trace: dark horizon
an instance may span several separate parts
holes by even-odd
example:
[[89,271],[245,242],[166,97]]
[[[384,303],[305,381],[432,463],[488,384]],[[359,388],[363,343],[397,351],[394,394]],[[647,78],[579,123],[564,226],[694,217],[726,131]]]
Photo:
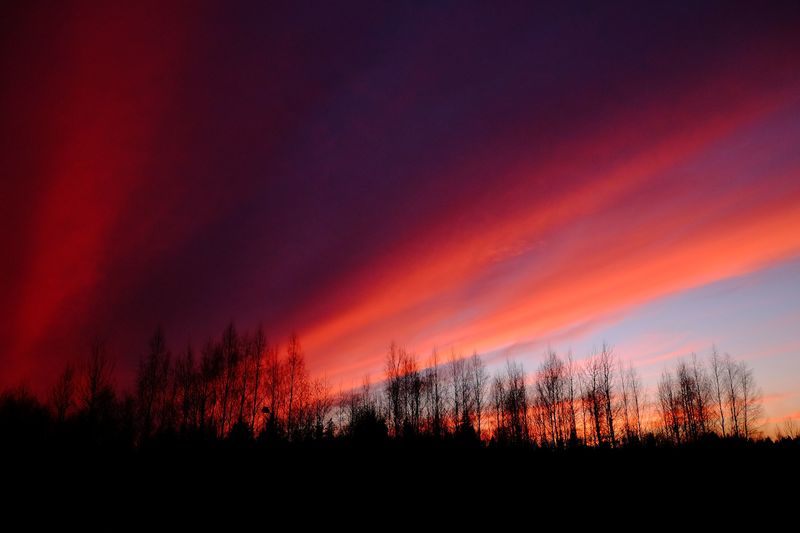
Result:
[[662,372],[656,391],[648,391],[632,362],[621,359],[607,342],[582,361],[550,350],[537,368],[527,371],[520,362],[508,360],[504,367],[491,373],[477,351],[468,357],[434,353],[424,362],[393,341],[386,352],[383,374],[373,381],[366,375],[360,387],[335,391],[327,380],[310,376],[300,337],[291,335],[284,350],[268,343],[262,329],[242,333],[231,323],[218,338],[210,340],[198,351],[171,352],[163,329],[157,328],[148,342],[148,352],[139,360],[133,389],[120,389],[115,378],[115,363],[100,340],[96,340],[84,360],[66,365],[43,401],[23,386],[0,391],[0,448],[53,451],[63,448],[80,452],[184,449],[227,443],[249,450],[252,446],[305,445],[333,448],[363,447],[381,449],[392,441],[410,450],[449,446],[462,450],[519,448],[562,451],[588,449],[658,450],[677,447],[713,451],[749,445],[800,444],[800,425],[790,418],[772,428],[765,428],[763,395],[751,366],[713,348],[708,358],[683,359]]

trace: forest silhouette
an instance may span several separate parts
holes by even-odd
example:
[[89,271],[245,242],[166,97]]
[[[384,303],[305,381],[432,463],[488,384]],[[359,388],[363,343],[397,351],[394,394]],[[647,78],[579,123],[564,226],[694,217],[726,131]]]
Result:
[[655,391],[645,391],[636,368],[618,357],[607,343],[581,361],[548,349],[538,367],[528,374],[520,363],[508,360],[491,375],[478,353],[463,358],[453,350],[445,357],[434,349],[423,365],[414,354],[392,342],[387,351],[383,376],[373,384],[368,378],[356,389],[333,391],[325,379],[310,377],[299,337],[293,333],[283,347],[268,343],[262,329],[241,334],[231,323],[218,338],[208,340],[197,354],[190,345],[181,354],[173,354],[160,327],[149,340],[139,362],[133,390],[120,391],[115,385],[115,364],[101,341],[93,341],[84,360],[65,366],[45,399],[39,399],[22,386],[0,393],[0,432],[3,448],[22,449],[57,447],[126,451],[229,445],[258,448],[347,447],[386,447],[515,448],[533,450],[664,448],[697,446],[792,445],[798,442],[798,430],[791,421],[775,428],[776,440],[763,435],[761,395],[751,368],[714,348],[705,360],[693,354],[664,369]]
[[503,505],[536,491],[549,498],[588,490],[594,500],[639,492],[634,478],[668,495],[693,493],[712,481],[720,486],[741,487],[748,476],[781,473],[798,466],[800,435],[791,421],[774,428],[774,437],[766,435],[760,394],[751,367],[713,348],[705,359],[692,355],[666,366],[655,390],[646,391],[636,367],[618,357],[607,343],[581,360],[548,349],[537,366],[527,373],[520,362],[506,360],[491,373],[482,356],[432,353],[423,361],[397,343],[389,344],[381,377],[349,390],[334,391],[324,378],[310,376],[299,337],[293,334],[283,346],[268,343],[262,329],[241,333],[231,323],[218,338],[208,340],[197,353],[190,345],[179,353],[172,352],[161,327],[146,342],[131,388],[117,387],[116,364],[103,342],[93,341],[82,360],[66,365],[44,399],[19,386],[0,393],[0,448],[6,482],[18,495],[41,493],[44,479],[51,496],[125,512],[133,505],[151,511],[155,501],[195,504],[213,495],[213,508],[224,498],[231,508],[240,508],[242,500],[260,506],[259,494],[270,494],[272,505],[294,505],[297,494],[316,502],[346,501],[353,488],[362,502],[405,501],[411,494],[436,500],[445,488],[449,497],[488,497]]

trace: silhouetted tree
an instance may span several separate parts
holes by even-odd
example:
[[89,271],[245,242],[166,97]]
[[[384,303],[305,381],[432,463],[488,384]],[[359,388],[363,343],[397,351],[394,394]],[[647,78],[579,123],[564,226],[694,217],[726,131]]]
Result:
[[495,438],[500,441],[514,443],[521,443],[529,441],[528,410],[528,400],[524,372],[522,366],[511,361],[507,361],[505,375],[495,375],[492,386],[492,395],[496,421]]
[[176,360],[173,377],[177,391],[176,400],[179,406],[180,420],[180,428],[184,432],[197,427],[199,423],[198,406],[200,400],[198,392],[198,377],[196,374],[194,355],[191,345],[187,345],[184,355]]
[[420,431],[422,415],[423,381],[418,368],[415,355],[407,352],[403,365],[403,394],[406,404],[405,408],[406,418],[404,425],[404,431],[412,435],[417,435]]
[[593,435],[594,443],[599,446],[604,443],[604,436],[603,425],[605,418],[605,406],[603,388],[603,369],[601,361],[596,352],[588,358],[584,367],[583,389],[582,394],[584,408],[589,415]]
[[475,351],[470,359],[470,373],[472,390],[471,392],[476,422],[476,432],[479,439],[482,437],[482,418],[486,405],[486,388],[489,377],[486,367],[481,358]]
[[267,385],[267,400],[269,412],[266,424],[266,428],[269,435],[274,436],[279,432],[279,410],[284,403],[284,395],[286,379],[285,365],[280,359],[277,347],[269,347],[266,352],[265,357]]
[[224,365],[221,347],[213,339],[209,339],[203,347],[200,374],[200,381],[198,389],[199,401],[200,430],[204,433],[208,432],[217,433],[216,415],[219,383],[223,372]]
[[743,362],[739,364],[739,374],[741,397],[741,406],[742,436],[746,439],[751,439],[758,433],[760,422],[762,415],[761,394],[756,385],[752,369]]
[[428,415],[430,422],[430,433],[436,437],[441,437],[443,428],[443,394],[438,355],[438,351],[434,348],[431,356],[430,363],[425,375],[425,389],[427,397]]
[[286,424],[288,433],[291,437],[296,428],[295,425],[298,411],[302,411],[302,404],[304,389],[307,384],[307,377],[304,356],[300,344],[298,336],[294,333],[290,336],[287,348],[287,357],[286,366],[288,390],[288,400],[286,420]]
[[725,363],[718,351],[715,344],[713,345],[710,363],[713,389],[714,399],[718,416],[722,438],[727,436],[725,420],[724,380],[725,368],[724,370]]
[[160,422],[160,418],[163,413],[163,404],[168,383],[170,364],[170,355],[166,345],[163,329],[158,327],[149,342],[149,350],[140,363],[136,381],[137,387],[137,404],[141,426],[141,437],[146,440],[151,437]]
[[65,421],[70,411],[75,405],[75,394],[76,390],[75,369],[71,363],[68,363],[62,372],[51,390],[50,399],[57,422],[62,423]]
[[85,411],[86,417],[92,426],[108,415],[115,397],[112,379],[114,365],[108,355],[104,342],[98,338],[92,341],[88,358],[84,361],[80,382],[80,400]]
[[623,374],[622,380],[625,385],[625,393],[627,398],[630,433],[627,440],[641,440],[643,433],[642,419],[645,402],[643,395],[643,390],[639,376],[635,368],[629,362],[627,370]]
[[251,432],[255,432],[256,428],[256,418],[262,407],[264,394],[263,387],[263,374],[265,363],[265,358],[268,349],[266,339],[261,325],[259,325],[249,345],[248,356],[248,360],[251,367],[253,377],[252,380],[250,399],[250,424]]
[[390,345],[387,354],[385,369],[385,391],[386,397],[389,407],[391,425],[394,436],[400,436],[405,415],[404,411],[405,407],[405,403],[403,398],[402,373],[403,359],[406,357],[404,351],[393,341]]
[[229,425],[229,419],[231,408],[230,404],[237,382],[239,368],[240,348],[239,337],[233,323],[230,323],[223,333],[221,347],[222,352],[223,374],[223,379],[221,395],[221,412],[220,429],[221,435],[224,435]]
[[601,351],[599,355],[600,375],[600,391],[604,405],[603,406],[606,419],[606,426],[610,443],[612,447],[617,445],[614,425],[616,409],[614,393],[614,357],[613,348],[603,342]]
[[658,385],[658,396],[663,426],[670,438],[676,443],[680,443],[681,439],[681,416],[680,403],[673,378],[670,372],[665,370],[662,375]]
[[450,383],[451,387],[450,391],[451,405],[451,422],[454,434],[458,432],[470,424],[471,400],[470,394],[471,388],[467,361],[452,351],[449,364],[450,374]]
[[35,450],[40,443],[44,442],[48,435],[50,416],[48,410],[26,386],[22,385],[13,389],[0,392],[0,450],[5,458],[3,471],[5,482],[8,472],[13,472],[14,463],[19,460],[19,454]]
[[395,437],[403,435],[409,436],[419,434],[422,419],[424,388],[424,380],[417,366],[416,357],[392,341],[387,354],[385,369],[385,396],[389,409],[389,416],[391,421],[392,433]]
[[776,424],[775,429],[776,441],[788,440],[792,440],[800,438],[800,428],[796,422],[790,416],[784,419],[782,424]]
[[373,394],[368,375],[364,380],[360,391],[354,391],[346,395],[348,406],[348,418],[346,434],[356,442],[373,444],[384,440],[388,435],[388,428],[386,420],[378,406],[378,402]]
[[548,350],[545,359],[537,371],[535,386],[537,398],[537,402],[540,407],[544,421],[541,425],[543,430],[542,437],[543,443],[548,443],[553,447],[561,447],[564,443],[563,427],[565,422],[562,417],[565,400],[565,370],[564,363],[553,350]]
[[565,416],[568,422],[568,436],[570,445],[576,445],[578,440],[577,433],[577,415],[576,398],[578,387],[576,380],[576,369],[571,350],[567,357],[567,362],[565,368],[566,373],[565,380],[565,390],[566,396],[564,404]]
[[313,421],[313,437],[317,439],[321,439],[324,433],[329,414],[333,406],[333,399],[330,393],[330,388],[326,379],[322,378],[316,378],[312,384],[312,394],[311,398]]
[[741,394],[741,387],[740,366],[731,359],[730,355],[726,354],[723,363],[723,377],[725,384],[725,399],[728,409],[728,419],[731,426],[732,435],[737,438],[742,436],[740,424]]
[[622,361],[618,359],[618,373],[620,377],[620,398],[621,410],[623,418],[623,428],[626,442],[631,442],[634,438],[634,432],[632,418],[632,400],[629,391],[629,384],[627,378],[627,372],[624,367]]

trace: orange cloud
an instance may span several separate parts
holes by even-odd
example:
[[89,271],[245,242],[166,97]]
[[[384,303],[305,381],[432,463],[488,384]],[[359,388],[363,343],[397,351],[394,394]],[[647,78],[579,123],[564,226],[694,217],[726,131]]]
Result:
[[[356,280],[345,286],[355,302],[304,331],[309,354],[325,352],[324,364],[348,380],[359,380],[358,372],[379,368],[386,339],[399,338],[422,349],[449,344],[486,351],[546,336],[589,317],[605,316],[662,296],[729,277],[741,275],[796,255],[800,250],[800,189],[800,169],[793,167],[783,168],[754,182],[719,193],[714,184],[725,184],[725,176],[694,175],[686,170],[675,178],[676,168],[757,121],[768,119],[770,110],[793,102],[775,103],[754,97],[736,113],[719,120],[699,120],[704,127],[685,130],[679,127],[653,146],[644,146],[637,154],[561,195],[523,210],[514,204],[507,210],[498,205],[495,219],[428,232],[395,253],[369,265],[371,284]],[[734,174],[740,160],[713,167],[713,171]],[[498,280],[492,279],[491,271],[507,262],[514,266]],[[546,174],[550,169],[534,168],[528,175]],[[692,193],[697,184],[707,195]]]

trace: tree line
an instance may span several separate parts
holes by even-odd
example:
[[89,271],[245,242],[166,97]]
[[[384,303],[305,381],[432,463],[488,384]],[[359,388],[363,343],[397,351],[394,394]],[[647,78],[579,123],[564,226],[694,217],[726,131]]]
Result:
[[[164,331],[158,327],[149,340],[139,362],[133,388],[121,392],[115,385],[115,365],[103,342],[95,341],[80,364],[67,364],[43,401],[20,387],[0,394],[0,424],[5,438],[24,427],[48,435],[75,435],[95,443],[134,447],[146,446],[168,439],[189,439],[282,442],[451,440],[474,445],[523,445],[554,449],[582,447],[613,448],[642,445],[680,445],[712,438],[750,440],[761,437],[763,413],[760,394],[751,367],[714,348],[705,360],[694,354],[665,369],[654,391],[645,389],[637,368],[620,358],[607,343],[582,360],[548,349],[539,365],[528,374],[519,362],[509,360],[492,374],[480,354],[463,357],[453,350],[443,358],[435,348],[424,362],[399,344],[389,344],[382,378],[374,383],[367,378],[355,389],[334,391],[325,378],[310,376],[299,337],[293,333],[282,348],[268,342],[262,328],[242,333],[231,323],[218,338],[209,339],[197,352],[191,345],[174,354],[168,346]],[[797,436],[788,422],[780,436],[791,439]]]

